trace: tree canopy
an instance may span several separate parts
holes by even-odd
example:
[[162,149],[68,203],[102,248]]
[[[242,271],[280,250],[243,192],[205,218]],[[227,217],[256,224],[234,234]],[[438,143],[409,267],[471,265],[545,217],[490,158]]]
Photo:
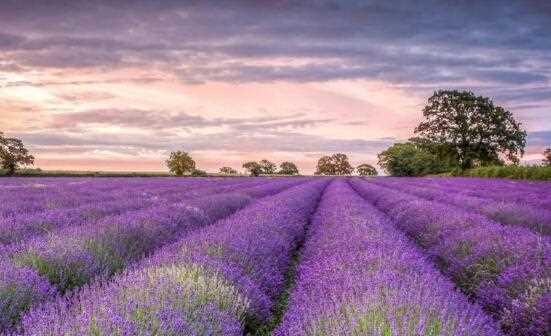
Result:
[[234,169],[230,167],[224,166],[225,167],[221,167],[219,171],[221,174],[230,175],[236,175],[238,174],[237,170]]
[[298,175],[299,173],[299,171],[297,167],[294,163],[287,161],[280,163],[278,174],[285,175]]
[[266,159],[262,159],[259,163],[259,164],[261,168],[262,174],[271,175],[276,173],[276,170],[277,166],[272,162]]
[[551,166],[551,148],[547,148],[543,153],[544,157],[543,163],[546,165]]
[[263,171],[262,167],[258,162],[254,161],[250,161],[245,163],[244,163],[242,167],[248,171],[251,176],[258,176],[263,173]]
[[376,168],[369,164],[365,163],[356,167],[356,170],[360,176],[374,176],[378,175]]
[[198,169],[193,169],[190,175],[194,177],[207,177],[208,175],[208,173],[206,171]]
[[170,152],[170,156],[166,163],[170,172],[176,174],[174,175],[180,176],[186,174],[186,173],[191,174],[196,168],[196,163],[187,152],[180,151]]
[[21,165],[34,165],[34,156],[30,155],[27,149],[21,140],[16,138],[11,138],[5,137],[1,131],[0,134],[0,163],[3,169],[7,169],[7,174],[10,175],[14,174],[16,169]]
[[419,141],[441,145],[440,149],[447,148],[447,154],[455,157],[458,166],[464,170],[476,165],[501,164],[500,155],[504,155],[510,161],[517,163],[524,152],[526,133],[521,127],[520,123],[516,122],[511,113],[500,106],[496,106],[491,99],[481,96],[476,96],[472,91],[440,90],[428,99],[428,103],[423,110],[423,114],[426,119],[416,127],[415,132]]
[[428,174],[441,172],[443,166],[437,156],[411,142],[406,143],[399,143],[395,144],[384,151],[378,154],[378,163],[385,171],[394,176],[420,176]]
[[353,173],[354,169],[349,162],[346,155],[341,153],[337,153],[330,156],[324,156],[319,159],[317,164],[317,168],[316,175],[349,175]]

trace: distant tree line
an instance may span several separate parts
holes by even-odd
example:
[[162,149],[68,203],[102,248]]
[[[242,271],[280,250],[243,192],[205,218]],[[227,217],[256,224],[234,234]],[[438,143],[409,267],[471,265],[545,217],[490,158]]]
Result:
[[280,163],[279,170],[276,164],[266,159],[263,159],[258,162],[254,161],[245,162],[242,167],[252,176],[269,175],[288,175],[292,176],[295,175],[299,175],[299,171],[297,167],[294,163],[287,161]]
[[377,170],[372,166],[366,163],[362,164],[355,168],[350,164],[347,155],[341,153],[337,153],[329,156],[325,156],[321,157],[318,161],[316,170],[315,175],[337,175],[335,176],[349,175],[353,174],[355,170],[362,176],[377,176]]
[[[495,105],[491,99],[481,96],[476,96],[472,91],[438,90],[429,98],[423,110],[424,119],[414,130],[414,136],[406,142],[394,144],[378,154],[378,165],[391,175],[398,176],[418,176],[448,172],[460,175],[468,169],[498,166],[503,166],[507,164],[518,165],[526,144],[526,132],[513,117],[512,113],[500,106]],[[20,139],[6,136],[0,131],[0,165],[8,175],[13,175],[20,166],[34,165],[34,158]],[[376,176],[378,171],[372,165],[364,163],[354,168],[344,153],[337,153],[330,155],[322,156],[317,163],[315,175],[351,175],[355,171],[362,176]],[[285,161],[278,165],[266,159],[245,162],[242,166],[250,176],[269,175],[299,175],[299,170],[293,162]],[[187,152],[174,150],[166,161],[169,171],[175,175],[206,176],[206,172],[197,168],[195,162]],[[551,167],[551,147],[544,151],[543,165]],[[233,175],[239,174],[236,169],[229,167],[221,167],[220,174]]]

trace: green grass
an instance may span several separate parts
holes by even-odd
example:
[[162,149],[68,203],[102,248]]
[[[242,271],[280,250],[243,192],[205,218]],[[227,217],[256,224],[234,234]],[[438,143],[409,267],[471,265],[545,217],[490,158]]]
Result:
[[481,167],[468,170],[462,173],[461,175],[466,176],[476,177],[499,178],[524,179],[533,180],[551,180],[551,166],[524,166],[509,165],[505,166],[495,166]]

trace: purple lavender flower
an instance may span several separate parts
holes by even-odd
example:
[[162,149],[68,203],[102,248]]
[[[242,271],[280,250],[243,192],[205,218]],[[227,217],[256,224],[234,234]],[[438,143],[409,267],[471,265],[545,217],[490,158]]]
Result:
[[[473,297],[499,320],[503,329],[513,335],[535,336],[544,334],[551,329],[549,316],[540,316],[546,312],[538,308],[540,300],[551,292],[551,242],[548,236],[542,236],[521,227],[503,226],[483,216],[435,201],[426,200],[371,183],[354,180],[351,184],[362,196],[391,217],[394,223],[425,249],[444,273],[448,274],[462,290]],[[510,318],[512,311],[523,318]]]
[[332,183],[327,189],[312,222],[300,259],[296,284],[291,292],[289,308],[274,334],[278,335],[465,335],[466,330],[470,335],[500,335],[491,319],[482,312],[481,308],[468,302],[467,298],[453,288],[453,284],[440,274],[414,245],[394,227],[389,219],[361,198],[344,181],[340,180]]
[[291,252],[304,234],[305,226],[327,181],[323,180],[298,186],[271,197],[263,199],[212,226],[206,227],[186,238],[162,249],[156,254],[105,284],[100,282],[84,288],[69,299],[63,299],[35,308],[23,318],[23,327],[26,335],[80,335],[84,334],[163,335],[185,334],[190,335],[242,335],[246,325],[269,318],[272,303],[282,289],[284,275],[290,264]]

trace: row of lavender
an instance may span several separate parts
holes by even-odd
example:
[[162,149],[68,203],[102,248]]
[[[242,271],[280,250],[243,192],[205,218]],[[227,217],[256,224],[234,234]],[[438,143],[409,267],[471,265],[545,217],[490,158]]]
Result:
[[290,189],[274,196],[263,199],[212,226],[206,227],[177,242],[162,249],[153,256],[122,273],[109,282],[97,282],[74,295],[35,308],[23,318],[23,334],[28,335],[241,335],[270,318],[273,303],[283,289],[284,275],[289,268],[292,252],[303,237],[309,219],[328,180],[316,180]]
[[430,187],[440,189],[445,189],[462,195],[479,197],[491,199],[502,202],[514,202],[531,205],[540,208],[551,210],[551,183],[540,181],[536,182],[501,179],[463,178],[445,178],[437,177],[435,178],[388,178],[388,180],[394,180],[412,184],[421,187]]
[[443,276],[405,236],[393,226],[390,220],[362,198],[343,180],[332,182],[328,188],[313,219],[300,261],[296,285],[292,291],[289,308],[275,334],[280,335],[482,335],[500,335],[492,319],[486,316],[481,308],[468,302],[465,296],[455,290],[453,284]]
[[[493,220],[506,225],[515,225],[525,227],[538,233],[545,235],[551,235],[551,211],[526,202],[508,200],[509,195],[517,195],[522,192],[511,190],[504,192],[501,200],[497,200],[486,195],[492,193],[492,189],[484,189],[480,187],[477,196],[471,194],[473,193],[461,191],[462,180],[458,180],[457,185],[454,184],[454,180],[442,179],[442,185],[434,184],[430,183],[428,179],[411,179],[385,178],[383,179],[371,179],[370,182],[395,189],[430,200],[438,201],[457,206],[483,214]],[[542,200],[551,199],[551,184],[549,190],[541,190],[537,195],[537,200]],[[527,196],[522,199],[527,200],[531,198]]]
[[[505,227],[484,217],[451,206],[429,201],[357,179],[351,182],[352,190],[345,181],[335,181],[322,193],[328,180],[313,181],[256,202],[226,219],[187,235],[171,233],[170,237],[181,237],[178,242],[164,247],[152,257],[130,267],[110,281],[101,273],[83,282],[93,284],[67,297],[49,296],[46,303],[37,306],[24,316],[22,334],[29,335],[206,335],[240,335],[253,332],[273,317],[274,303],[282,293],[285,275],[289,270],[292,252],[303,238],[318,199],[323,194],[322,201],[312,221],[302,253],[296,286],[292,291],[290,307],[275,333],[279,335],[328,335],[339,334],[362,335],[501,335],[493,323],[479,307],[453,288],[453,284],[434,268],[432,260],[463,289],[497,317],[503,327],[510,335],[543,335],[549,331],[549,239],[522,228]],[[29,268],[20,267],[20,282],[33,282],[34,287],[55,291],[49,283],[30,275]],[[101,256],[117,254],[112,251],[126,242],[136,242],[138,235],[122,236],[126,239],[116,239]],[[428,254],[421,252],[400,232],[398,227],[428,250]],[[511,238],[518,234],[520,243],[515,245]],[[11,250],[10,258],[16,256],[19,251]],[[142,218],[154,218],[154,211]],[[152,251],[170,240],[147,250]],[[166,223],[177,221],[173,216]]]
[[[76,227],[84,224],[91,225],[101,221],[109,220],[111,216],[121,215],[129,211],[138,210],[198,197],[215,192],[229,192],[248,186],[253,186],[264,182],[264,180],[248,182],[236,179],[225,182],[216,183],[210,180],[193,180],[188,182],[167,184],[164,180],[148,180],[143,183],[131,184],[127,187],[118,180],[109,181],[101,180],[101,185],[105,184],[116,192],[105,195],[99,193],[95,199],[89,196],[98,189],[93,186],[81,186],[78,193],[69,192],[65,197],[57,197],[72,200],[73,206],[61,207],[33,212],[22,211],[16,216],[0,218],[0,246],[21,242],[34,237],[47,234],[66,227]],[[40,202],[45,203],[50,200],[49,196]],[[25,203],[24,199],[20,202]]]
[[[289,187],[304,182],[300,179],[282,179],[267,183],[263,179],[256,182],[256,186],[240,187],[223,186],[215,188],[205,188],[190,199],[173,203],[159,203],[148,208],[125,212],[114,216],[108,216],[99,222],[84,222],[79,225],[59,228],[45,235],[26,240],[21,243],[5,246],[0,255],[1,272],[0,281],[0,312],[0,326],[4,329],[10,329],[17,325],[20,316],[24,311],[41,302],[50,300],[58,295],[86,284],[98,278],[105,279],[161,246],[176,240],[189,232],[212,223],[243,207],[253,199],[271,195]],[[210,193],[210,197],[200,197]]]
[[551,241],[549,237],[538,234],[523,227],[503,225],[479,214],[441,202],[422,198],[371,182],[359,180],[351,181],[354,188],[366,199],[389,216],[395,225],[425,249],[443,273],[448,275],[466,293],[474,298],[499,321],[502,329],[511,335],[544,335],[551,331]]
[[[143,178],[127,179],[121,178],[81,179],[69,178],[31,179],[32,181],[25,179],[15,179],[5,178],[0,185],[0,220],[18,217],[23,213],[27,215],[36,214],[50,210],[59,210],[72,208],[91,203],[106,202],[115,202],[132,195],[136,197],[152,198],[165,195],[167,190],[179,190],[196,191],[206,186],[212,186],[227,185],[252,182],[242,178],[223,179],[219,178],[199,179]],[[9,183],[11,181],[19,181],[19,184]]]

